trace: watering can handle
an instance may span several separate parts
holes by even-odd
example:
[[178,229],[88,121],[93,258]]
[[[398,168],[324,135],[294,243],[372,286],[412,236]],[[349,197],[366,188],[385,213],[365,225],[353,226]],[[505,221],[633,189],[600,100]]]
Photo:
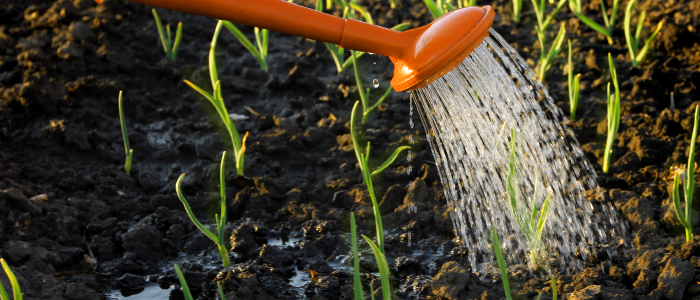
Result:
[[344,19],[327,14],[282,0],[128,0],[130,1],[173,10],[229,21],[236,23],[262,28],[282,33],[340,45],[347,49],[380,54],[394,58],[400,57],[406,47],[410,45],[414,38],[406,34],[382,27],[351,19]]

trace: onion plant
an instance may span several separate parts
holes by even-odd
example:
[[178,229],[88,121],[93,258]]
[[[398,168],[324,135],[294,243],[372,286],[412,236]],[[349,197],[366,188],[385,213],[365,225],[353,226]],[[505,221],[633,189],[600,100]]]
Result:
[[234,24],[228,21],[220,21],[234,36],[256,59],[264,71],[268,71],[268,67],[266,61],[266,57],[268,52],[268,48],[269,32],[267,29],[261,29],[257,27],[254,28],[255,42],[256,47]]
[[453,0],[423,0],[426,6],[432,15],[434,19],[436,19],[449,12],[461,8],[470,6],[474,6],[476,4],[476,0],[457,0],[455,4],[452,4]]
[[[362,105],[362,122],[364,125],[367,121],[370,112],[378,107],[382,103],[386,100],[393,89],[390,86],[379,99],[370,107],[369,104],[370,88],[365,89],[361,81],[357,65],[356,60],[352,60],[352,63],[355,75],[356,83],[358,91],[359,92]],[[351,55],[356,58],[355,51],[351,51]]]
[[[536,31],[541,45],[545,45],[546,31],[551,22],[563,6],[566,0],[559,0],[554,10],[550,14],[545,17],[546,9],[544,0],[536,0],[531,0],[533,6],[537,21]],[[544,47],[541,48],[544,49]]]
[[645,58],[649,51],[650,45],[662,27],[663,21],[659,22],[656,29],[654,31],[641,49],[639,49],[640,35],[642,30],[642,26],[647,12],[643,10],[639,17],[634,37],[630,30],[632,14],[637,0],[631,0],[628,4],[625,12],[624,23],[624,29],[626,42],[632,59],[633,66],[637,67]]
[[545,78],[546,73],[550,68],[554,60],[558,55],[560,53],[564,38],[566,33],[566,29],[563,23],[562,23],[558,32],[549,50],[545,56],[545,49],[544,38],[540,39],[541,53],[539,64],[539,68],[538,79],[543,83]]
[[[695,145],[698,132],[698,124],[700,113],[697,106],[696,106],[694,118],[694,125],[692,133],[688,161],[687,166],[683,169],[675,172],[673,187],[673,200],[675,212],[680,222],[685,229],[686,241],[690,241],[693,239],[691,218],[692,204],[695,185],[694,172],[695,174],[695,163],[694,159],[695,155]],[[683,184],[685,207],[683,211],[681,208],[679,190],[679,173],[681,173]]]
[[601,10],[605,26],[601,25],[584,15],[581,8],[581,0],[569,0],[569,5],[571,12],[590,27],[605,36],[609,44],[612,45],[613,44],[612,35],[615,23],[618,7],[618,0],[613,0],[613,4],[610,16],[609,17],[604,2],[606,1],[602,0],[600,2]]
[[354,296],[355,300],[364,300],[363,292],[361,282],[360,275],[358,250],[357,244],[356,227],[355,222],[354,213],[351,213],[350,221],[351,229],[351,240],[353,255],[353,282]]
[[570,107],[570,116],[571,120],[575,120],[579,97],[579,88],[580,78],[581,74],[573,75],[572,52],[571,42],[572,41],[568,40],[568,47],[569,45],[568,54],[568,88]]
[[179,178],[176,183],[176,192],[179,199],[183,204],[186,211],[191,220],[196,226],[201,231],[217,245],[220,255],[221,255],[224,268],[230,267],[230,260],[224,232],[225,231],[227,214],[226,208],[225,181],[225,162],[226,152],[223,152],[220,167],[220,202],[221,216],[215,214],[215,220],[217,228],[216,233],[212,232],[203,225],[195,216],[188,202],[181,191],[181,182],[185,176],[184,172]]
[[[389,281],[389,270],[386,258],[382,250],[370,239],[364,235],[361,235],[370,246],[376,259],[381,281],[383,299],[391,299],[391,291]],[[351,234],[351,239],[353,255],[353,282],[354,300],[363,300],[364,298],[360,277],[359,260],[355,220],[353,212],[351,214],[350,218]],[[370,292],[372,299],[374,299],[373,292],[370,288]]]
[[396,149],[388,159],[373,171],[370,170],[368,162],[370,155],[370,146],[369,141],[363,152],[358,141],[358,136],[356,128],[356,116],[357,108],[361,101],[357,101],[354,106],[351,113],[350,127],[352,140],[355,153],[363,176],[363,180],[366,185],[372,202],[375,221],[376,231],[379,249],[384,253],[384,244],[383,227],[378,204],[372,180],[372,178],[378,175],[394,162],[402,150],[410,149],[410,146],[402,146]]
[[130,147],[126,126],[124,114],[123,110],[122,91],[120,91],[118,100],[119,114],[122,133],[124,143],[125,151],[125,164],[124,166],[126,174],[129,175],[131,170],[133,151]]
[[[366,52],[354,51],[346,60],[345,55],[345,49],[337,45],[329,43],[325,43],[326,47],[330,53],[336,66],[338,73],[341,73],[349,68],[355,60],[363,56]],[[373,24],[373,20],[368,12],[362,7],[356,4],[351,4],[346,2],[345,6],[340,5],[344,7],[343,14],[343,18],[347,18],[351,13],[351,8],[355,9],[359,8],[362,13],[360,15],[364,18],[367,23]],[[410,25],[409,21],[393,26],[391,30],[401,31],[406,30]],[[323,11],[323,0],[317,0],[315,8],[319,11]],[[330,1],[326,3],[332,3]]]
[[152,11],[156,24],[163,47],[167,58],[175,62],[181,38],[182,32],[182,22],[179,21],[174,41],[170,29],[170,25],[166,25],[166,30],[164,30],[160,19],[156,9],[152,9]]
[[[2,258],[0,258],[0,263],[5,271],[8,278],[12,287],[13,296],[14,300],[23,300],[23,295],[21,291],[19,283],[16,277],[13,272],[9,267],[5,260]],[[5,300],[10,300],[9,296],[3,285],[0,282],[0,299]]]
[[180,283],[185,300],[194,300],[194,299],[191,293],[185,278],[183,274],[177,264],[174,264],[174,268],[180,282]]
[[210,46],[209,57],[209,67],[211,83],[213,88],[213,93],[209,93],[188,80],[184,80],[185,83],[205,97],[215,108],[229,135],[232,146],[235,159],[237,174],[242,176],[244,173],[244,154],[246,149],[245,142],[248,133],[241,139],[239,132],[231,119],[222,97],[221,84],[218,76],[215,58],[215,48],[222,26],[226,26],[227,21],[219,21],[216,27],[214,35]]
[[609,168],[609,164],[612,153],[612,148],[619,128],[621,111],[620,104],[620,96],[619,87],[616,74],[616,71],[612,57],[610,53],[608,53],[609,66],[614,87],[615,93],[611,95],[610,87],[610,83],[608,83],[607,88],[607,137],[604,156],[603,172],[608,174]]
[[501,248],[500,244],[495,227],[492,230],[492,241],[497,261],[502,278],[503,288],[504,286],[504,292],[507,300],[512,300],[511,292],[510,291],[510,287],[507,270],[504,257]]
[[516,177],[516,149],[517,145],[515,132],[511,128],[511,139],[509,148],[510,152],[509,169],[506,180],[506,192],[509,206],[513,214],[517,224],[526,239],[529,252],[529,257],[533,266],[538,266],[542,257],[543,252],[541,240],[549,213],[550,201],[552,197],[551,193],[544,199],[538,215],[538,194],[537,190],[539,181],[535,180],[535,186],[532,198],[531,211],[526,211],[527,207],[519,207],[518,202],[527,205],[525,200],[520,196],[518,181]]
[[383,300],[391,300],[391,291],[389,281],[389,270],[387,261],[382,248],[381,250],[371,239],[364,235],[361,235],[370,246],[374,254],[380,274],[382,289]]

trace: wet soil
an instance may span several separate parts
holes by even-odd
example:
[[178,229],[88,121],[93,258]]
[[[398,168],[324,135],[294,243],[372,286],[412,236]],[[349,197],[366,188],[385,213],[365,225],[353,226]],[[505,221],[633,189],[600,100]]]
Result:
[[[160,9],[164,24],[184,23],[182,43],[175,63],[165,59],[149,6],[109,0],[99,5],[90,0],[26,1],[0,1],[0,254],[15,271],[27,299],[180,299],[172,263],[179,263],[197,299],[215,299],[215,281],[222,282],[227,299],[352,299],[349,239],[349,214],[356,213],[359,233],[373,236],[374,228],[371,205],[357,165],[348,128],[350,110],[358,96],[351,70],[338,74],[324,44],[271,32],[268,72],[262,71],[254,58],[226,31],[220,37],[217,59],[223,94],[230,112],[248,117],[235,123],[241,132],[248,132],[244,178],[237,178],[234,169],[227,170],[227,192],[233,267],[223,270],[213,244],[190,222],[173,189],[179,174],[186,173],[182,187],[198,217],[211,223],[218,210],[218,168],[221,152],[230,149],[209,103],[183,84],[183,78],[204,86],[208,85],[207,55],[216,20]],[[633,68],[624,43],[622,20],[626,0],[621,3],[613,46],[564,8],[556,19],[567,26],[567,37],[573,39],[575,71],[581,73],[581,97],[577,120],[568,123],[591,161],[596,162],[601,193],[591,192],[591,201],[611,201],[631,229],[627,242],[635,249],[627,255],[596,254],[587,268],[573,274],[557,274],[559,295],[571,299],[699,299],[700,237],[685,243],[669,197],[669,169],[687,161],[693,109],[700,99],[700,1],[640,1],[638,8],[648,10],[643,37],[659,20],[665,23],[645,64]],[[503,299],[503,288],[492,267],[471,271],[454,236],[445,197],[420,123],[410,130],[408,93],[395,93],[371,116],[365,130],[376,164],[381,162],[398,146],[407,144],[411,134],[416,140],[410,165],[403,156],[376,181],[387,236],[386,249],[396,296],[403,299]],[[599,170],[605,136],[605,87],[610,77],[607,67],[607,52],[615,56],[622,95],[622,119],[614,151],[614,166],[608,175]],[[510,22],[510,1],[491,3],[498,14],[493,25],[533,67],[539,54],[530,3],[526,3],[521,23]],[[432,20],[421,1],[402,1],[398,9],[390,10],[387,1],[363,1],[379,25],[390,26],[407,21],[415,28]],[[366,87],[376,77],[381,85],[372,91],[376,98],[387,88],[393,69],[388,58],[366,55],[360,62]],[[548,279],[513,274],[512,286],[519,299],[552,298]],[[546,84],[563,111],[569,111],[563,55],[549,72]],[[132,174],[126,176],[117,104],[118,91],[124,90],[126,120],[134,154]],[[360,247],[364,283],[379,286],[374,260],[366,245]],[[597,0],[584,4],[586,13],[602,24]],[[252,39],[252,28],[240,27]],[[0,280],[8,288],[4,273]]]

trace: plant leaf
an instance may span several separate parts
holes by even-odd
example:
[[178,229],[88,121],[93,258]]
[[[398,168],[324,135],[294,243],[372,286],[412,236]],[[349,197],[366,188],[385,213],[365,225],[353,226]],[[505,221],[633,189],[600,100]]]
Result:
[[381,279],[383,299],[387,300],[391,300],[391,291],[389,281],[389,270],[387,261],[385,256],[376,244],[370,239],[367,236],[363,235],[362,236],[370,246],[374,254],[380,274]]
[[187,300],[193,300],[193,298],[189,288],[183,274],[177,264],[175,264],[174,267],[176,273],[180,282],[180,283],[184,297]]
[[198,228],[209,238],[213,241],[218,245],[219,243],[218,238],[215,234],[210,231],[201,223],[199,221],[196,217],[192,211],[190,206],[188,202],[184,196],[181,190],[181,181],[185,176],[184,172],[178,179],[176,183],[176,192],[179,199],[183,204],[189,217],[196,226]]
[[378,175],[392,164],[396,159],[399,154],[404,150],[411,149],[411,147],[409,146],[402,146],[398,148],[397,148],[387,160],[379,167],[373,172],[371,174],[372,177]]

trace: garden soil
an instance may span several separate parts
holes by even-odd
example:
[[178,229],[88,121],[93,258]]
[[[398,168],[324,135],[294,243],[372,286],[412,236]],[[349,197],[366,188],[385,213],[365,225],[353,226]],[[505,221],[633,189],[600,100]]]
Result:
[[[232,149],[210,104],[184,83],[185,79],[211,90],[207,65],[208,51],[216,20],[159,9],[164,24],[184,23],[182,41],[176,62],[165,59],[150,7],[116,0],[9,1],[0,0],[0,253],[18,277],[25,299],[125,299],[181,298],[172,264],[178,263],[197,299],[217,299],[216,282],[221,282],[227,299],[353,299],[348,216],[356,214],[359,233],[374,236],[373,212],[352,147],[348,124],[352,104],[359,98],[351,69],[339,75],[325,44],[271,32],[267,72],[262,70],[253,56],[224,29],[216,53],[223,97],[239,131],[247,134],[244,177],[236,177],[231,158],[226,176],[232,267],[223,269],[213,243],[192,224],[174,191],[177,178],[185,172],[182,188],[198,217],[210,224],[219,210],[218,167],[222,151]],[[694,106],[700,103],[700,0],[665,1],[641,0],[637,8],[648,10],[643,37],[660,21],[665,22],[648,58],[640,67],[632,67],[625,43],[622,20],[627,1],[621,1],[612,45],[564,8],[554,21],[565,25],[573,44],[574,71],[581,74],[581,97],[576,120],[568,123],[598,172],[600,191],[590,191],[590,200],[611,202],[631,229],[625,241],[631,251],[614,255],[603,252],[593,254],[582,271],[555,274],[560,299],[700,299],[700,236],[686,243],[669,195],[670,170],[687,161]],[[472,271],[455,236],[437,171],[420,123],[412,130],[409,125],[409,93],[392,93],[361,129],[372,146],[372,165],[378,165],[397,147],[416,139],[410,164],[404,154],[375,181],[386,233],[386,252],[396,299],[503,299],[505,294],[492,262]],[[527,0],[521,23],[512,23],[510,1],[478,2],[492,5],[497,13],[493,27],[534,67],[540,52],[534,29],[535,17]],[[614,164],[609,175],[600,171],[605,135],[605,87],[610,80],[606,53],[615,57],[622,95],[622,119],[614,150]],[[402,1],[392,10],[388,1],[362,1],[379,25],[390,26],[409,21],[413,28],[432,21],[422,0]],[[514,266],[510,285],[517,299],[552,299],[549,279],[519,272]],[[359,61],[364,86],[378,78],[380,86],[370,91],[374,100],[387,88],[394,67],[386,57],[366,55]],[[564,49],[547,76],[546,84],[560,109],[568,111]],[[120,90],[124,92],[125,119],[134,153],[132,174],[126,175],[117,101]],[[380,287],[374,259],[365,243],[360,243],[364,286]],[[583,11],[602,24],[598,0],[585,2]],[[694,206],[693,224],[698,232],[698,208]],[[252,40],[253,28],[239,26]],[[0,281],[8,289],[7,276],[0,274]]]

